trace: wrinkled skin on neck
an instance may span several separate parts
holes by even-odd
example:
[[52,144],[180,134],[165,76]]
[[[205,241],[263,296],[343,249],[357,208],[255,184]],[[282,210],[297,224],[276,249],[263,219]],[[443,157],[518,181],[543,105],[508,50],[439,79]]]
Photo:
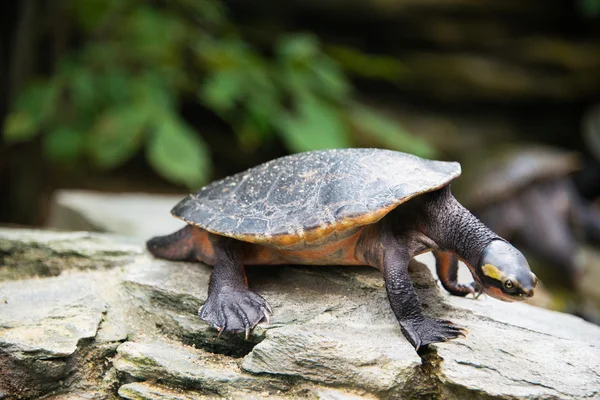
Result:
[[519,301],[532,296],[537,279],[530,269],[523,255],[514,247],[487,227],[454,198],[449,186],[440,190],[422,195],[404,204],[396,210],[391,227],[399,243],[405,242],[411,257],[429,250],[437,250],[450,252],[465,262],[479,286],[490,296],[505,301]]

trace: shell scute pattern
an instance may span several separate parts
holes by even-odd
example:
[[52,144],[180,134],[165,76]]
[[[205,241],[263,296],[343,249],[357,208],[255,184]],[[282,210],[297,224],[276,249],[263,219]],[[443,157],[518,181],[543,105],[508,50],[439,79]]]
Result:
[[394,151],[375,149],[336,149],[301,153],[276,159],[210,184],[182,200],[172,211],[173,215],[211,232],[255,243],[267,243],[284,246],[304,240],[311,236],[318,237],[377,221],[402,202],[422,193],[441,188],[460,175],[460,164],[453,162],[433,161]]

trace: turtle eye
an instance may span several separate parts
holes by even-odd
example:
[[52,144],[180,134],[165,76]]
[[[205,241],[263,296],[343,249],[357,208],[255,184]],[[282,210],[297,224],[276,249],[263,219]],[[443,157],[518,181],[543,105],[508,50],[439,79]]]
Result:
[[505,289],[510,292],[511,291],[513,290],[515,286],[513,280],[511,279],[506,279],[503,284]]

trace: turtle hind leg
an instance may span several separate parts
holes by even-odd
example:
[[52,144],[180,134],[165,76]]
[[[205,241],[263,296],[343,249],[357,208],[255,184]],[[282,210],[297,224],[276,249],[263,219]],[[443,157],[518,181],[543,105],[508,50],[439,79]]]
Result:
[[271,309],[267,302],[258,294],[248,288],[246,277],[242,261],[243,256],[240,241],[215,235],[211,237],[215,258],[214,268],[210,279],[207,299],[199,311],[200,318],[219,330],[219,335],[224,332],[245,332],[247,338],[250,331],[264,318],[269,319]]
[[147,248],[155,257],[177,261],[191,261],[196,260],[196,247],[194,241],[194,227],[190,225],[186,225],[185,227],[178,231],[166,236],[155,237],[147,241]]

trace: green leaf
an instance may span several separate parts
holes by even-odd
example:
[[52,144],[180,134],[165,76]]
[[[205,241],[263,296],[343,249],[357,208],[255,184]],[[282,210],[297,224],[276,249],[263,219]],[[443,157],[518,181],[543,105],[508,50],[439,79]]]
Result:
[[94,75],[91,72],[84,68],[77,68],[72,71],[69,78],[70,88],[72,92],[73,104],[79,113],[88,116],[93,115],[98,112],[98,105],[97,86]]
[[243,93],[243,88],[244,78],[237,69],[228,69],[215,72],[210,75],[205,83],[202,87],[200,92],[200,96],[208,106],[219,112],[231,110],[235,105],[235,102],[240,99]]
[[13,108],[13,112],[7,116],[4,125],[4,137],[7,142],[17,142],[29,140],[39,133],[42,124],[52,117],[57,105],[57,97],[58,91],[56,86],[50,82],[44,84],[38,83],[29,85],[19,96]]
[[244,68],[250,61],[253,56],[252,52],[248,44],[237,38],[230,37],[217,40],[210,37],[203,37],[192,47],[196,60],[201,67],[213,71]]
[[583,15],[590,18],[593,17],[600,15],[600,0],[579,0],[579,7]]
[[144,132],[149,120],[152,116],[152,111],[143,105],[134,105],[126,107],[117,107],[109,110],[100,117],[92,128],[88,143],[93,162],[99,167],[107,169],[111,169],[123,164],[132,157],[137,152],[141,145],[143,138]]
[[163,110],[169,110],[173,108],[175,103],[174,98],[175,95],[162,75],[154,71],[146,71],[145,73],[131,80],[131,95],[136,103],[145,104],[152,109],[155,114],[161,114]]
[[184,184],[191,189],[196,189],[205,182],[210,174],[210,158],[205,143],[193,130],[177,117],[173,115],[160,119],[147,145],[147,158],[154,169],[161,175],[168,180],[175,183]]
[[424,140],[409,133],[393,120],[367,107],[356,105],[351,110],[349,115],[352,125],[361,133],[368,136],[377,143],[391,149],[411,153],[421,157],[432,158],[436,156],[436,152],[434,148]]
[[73,127],[69,126],[60,126],[44,135],[42,143],[44,152],[46,156],[55,162],[61,164],[72,164],[76,162],[82,154],[84,147],[84,132]]
[[246,105],[246,117],[251,124],[256,128],[258,132],[263,134],[263,136],[268,136],[273,130],[273,121],[276,115],[277,115],[281,112],[280,105],[277,98],[272,96],[265,92],[259,92],[250,98]]
[[356,75],[371,78],[387,80],[393,82],[397,82],[408,73],[407,67],[393,57],[377,55],[368,55],[351,47],[341,46],[330,46],[327,51],[336,61],[348,71]]
[[286,91],[292,94],[296,98],[309,97],[313,95],[313,92],[315,80],[311,73],[303,69],[295,68],[289,68],[284,68],[281,72],[281,82]]
[[226,6],[219,1],[207,0],[179,0],[178,3],[191,9],[194,15],[194,17],[206,22],[219,26],[227,23],[227,13]]
[[103,21],[107,14],[116,3],[116,0],[88,0],[84,1],[78,0],[72,0],[68,3],[72,13],[76,18],[76,19],[86,30],[91,31],[97,28],[102,21]]
[[313,97],[307,97],[300,100],[298,110],[298,114],[294,116],[287,114],[280,118],[278,122],[280,133],[284,142],[289,149],[294,152],[300,152],[319,149],[347,147],[350,145],[349,136],[346,127],[343,122],[339,111],[328,104]]
[[304,64],[314,57],[319,53],[319,45],[318,40],[314,36],[306,34],[298,34],[292,35],[285,36],[277,43],[276,52],[281,61],[295,63],[299,62]]
[[336,99],[343,100],[350,92],[350,86],[346,78],[336,63],[333,60],[323,57],[311,64],[311,68],[315,76],[314,82],[315,86],[315,90],[317,90],[324,95]]
[[134,12],[129,15],[124,28],[124,38],[128,41],[131,51],[138,59],[143,60],[147,63],[158,63],[174,61],[178,51],[180,41],[184,35],[184,28],[180,21],[174,20],[168,13],[164,12],[145,4],[140,4],[135,8]]
[[35,116],[29,114],[25,112],[13,112],[7,116],[4,125],[4,138],[7,143],[26,141],[32,139],[35,135],[39,133],[39,128],[41,120]]
[[99,92],[105,96],[105,100],[109,103],[127,103],[131,98],[131,94],[132,84],[135,80],[128,72],[123,69],[112,69],[98,78],[101,79],[98,85]]

